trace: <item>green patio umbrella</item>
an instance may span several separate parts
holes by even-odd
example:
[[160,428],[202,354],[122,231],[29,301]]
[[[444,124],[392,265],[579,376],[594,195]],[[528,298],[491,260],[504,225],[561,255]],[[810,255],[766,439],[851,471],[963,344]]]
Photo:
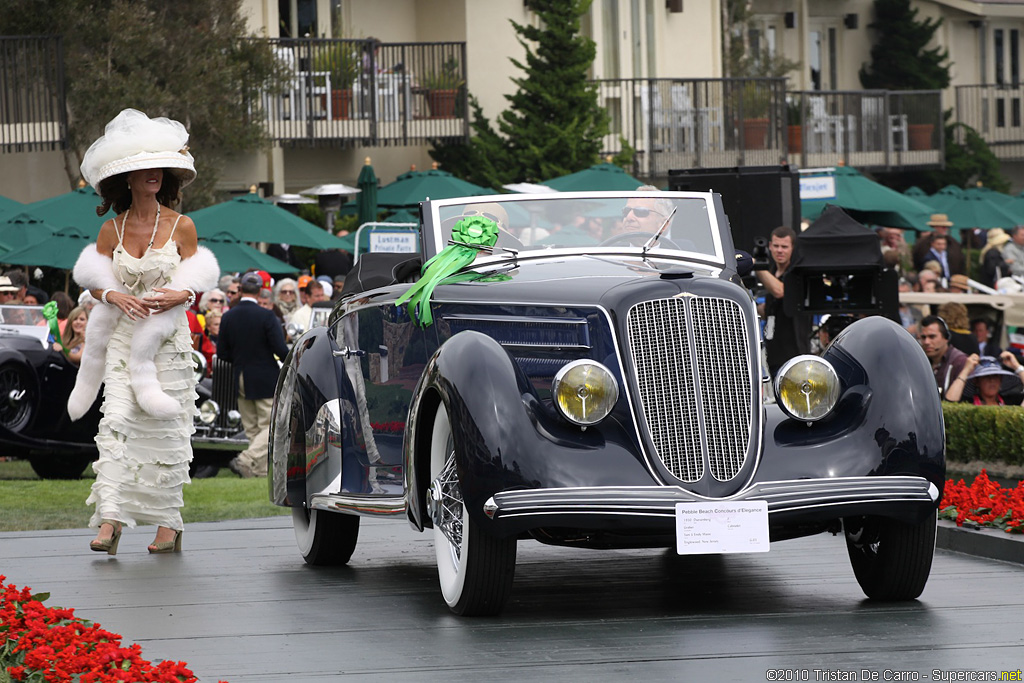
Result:
[[0,195],[0,216],[23,210],[24,206],[22,203],[12,199]]
[[1016,216],[1004,208],[990,201],[982,195],[964,192],[959,196],[947,196],[936,210],[947,215],[955,230],[972,229],[1011,228],[1020,222]]
[[82,251],[89,244],[95,240],[77,227],[69,226],[56,231],[44,237],[39,241],[1,255],[0,259],[5,263],[29,266],[43,266],[61,269],[72,269]]
[[801,212],[804,217],[812,220],[818,217],[827,205],[835,205],[841,207],[853,218],[863,223],[919,230],[927,229],[927,222],[933,210],[930,206],[871,180],[852,167],[839,166],[833,170],[836,193],[835,198],[807,200],[801,201]]
[[103,201],[90,185],[86,185],[67,193],[30,203],[25,206],[25,211],[57,228],[72,226],[79,228],[83,233],[95,239],[103,223],[114,215],[112,211],[100,217],[96,213],[96,209]]
[[920,188],[916,186],[912,186],[904,191],[903,195],[911,197],[920,201],[925,201],[928,196],[926,192]]
[[1003,206],[1014,201],[1014,197],[1010,195],[993,189],[987,186],[978,186],[965,189],[964,193],[968,195],[976,195],[981,197],[998,205]]
[[212,251],[217,259],[222,272],[243,272],[251,268],[255,268],[274,273],[293,273],[298,271],[289,264],[268,255],[238,240],[231,234],[227,232],[220,232],[212,236],[199,238],[199,243]]
[[358,208],[359,224],[377,220],[378,202],[378,180],[370,161],[370,157],[366,157],[365,161],[357,180],[357,185],[361,192],[357,199]]
[[584,191],[630,191],[635,190],[644,183],[629,175],[620,167],[610,163],[601,163],[578,172],[540,182],[540,184],[561,192]]
[[442,199],[493,194],[493,190],[460,179],[447,172],[437,169],[426,171],[410,171],[398,176],[394,182],[379,189],[377,196],[377,207],[394,208],[413,208],[426,199]]
[[926,200],[926,203],[930,206],[937,212],[946,212],[946,208],[954,203],[960,198],[964,196],[964,190],[954,185],[947,185]]
[[406,209],[401,209],[394,212],[383,220],[382,222],[393,223],[419,223],[419,219],[418,214]]
[[16,251],[39,242],[51,236],[57,230],[53,226],[37,217],[25,212],[21,212],[0,223],[0,262],[4,262],[4,254]]
[[228,201],[189,213],[195,224],[199,238],[210,238],[222,232],[227,232],[239,242],[254,242],[285,243],[289,245],[325,249],[341,247],[339,239],[320,228],[253,193],[249,193]]

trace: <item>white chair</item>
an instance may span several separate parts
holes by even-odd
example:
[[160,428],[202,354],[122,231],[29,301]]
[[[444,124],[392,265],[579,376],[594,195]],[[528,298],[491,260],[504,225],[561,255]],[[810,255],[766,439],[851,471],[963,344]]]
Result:
[[808,152],[843,153],[844,149],[844,139],[846,132],[846,127],[842,116],[828,114],[825,98],[821,96],[809,96],[808,101],[808,116],[807,123],[809,128],[808,143]]
[[298,118],[297,113],[300,107],[299,103],[301,88],[301,80],[298,75],[295,52],[291,48],[277,45],[274,49],[275,58],[283,64],[288,77],[282,84],[282,91],[271,108],[278,119],[289,120]]
[[885,103],[882,96],[866,97],[861,100],[862,128],[862,137],[865,150],[874,150],[878,148],[879,144],[873,144],[883,137],[884,150],[890,153],[896,150],[901,151],[908,151],[907,122],[907,116],[903,114],[896,115],[890,114],[886,123],[885,119]]

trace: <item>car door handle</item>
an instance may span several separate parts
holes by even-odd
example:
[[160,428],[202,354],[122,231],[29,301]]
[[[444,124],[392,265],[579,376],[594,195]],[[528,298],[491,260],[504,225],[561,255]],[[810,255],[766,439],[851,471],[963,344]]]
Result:
[[357,349],[351,349],[347,347],[336,350],[332,350],[332,357],[340,357],[349,358],[352,356],[362,357],[367,353],[363,350]]

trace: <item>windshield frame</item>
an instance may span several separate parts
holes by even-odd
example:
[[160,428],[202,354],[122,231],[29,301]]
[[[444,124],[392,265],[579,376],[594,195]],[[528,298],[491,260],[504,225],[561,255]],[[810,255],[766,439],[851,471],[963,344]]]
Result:
[[[441,211],[447,207],[484,203],[523,202],[608,199],[620,200],[624,203],[629,199],[641,198],[660,199],[699,199],[705,201],[714,254],[679,250],[666,245],[657,244],[646,252],[646,258],[671,258],[712,265],[721,268],[727,266],[730,260],[726,258],[720,212],[721,203],[712,192],[669,192],[653,191],[620,191],[545,193],[537,194],[498,194],[425,201],[423,205],[422,248],[425,260],[431,258],[447,245],[441,244],[442,234]],[[618,254],[645,255],[641,245],[620,244],[611,246],[585,245],[564,246],[519,251],[516,258],[511,252],[498,248],[491,254],[482,251],[475,262],[479,264],[493,260],[499,262],[514,258],[519,260],[583,254],[600,255]]]

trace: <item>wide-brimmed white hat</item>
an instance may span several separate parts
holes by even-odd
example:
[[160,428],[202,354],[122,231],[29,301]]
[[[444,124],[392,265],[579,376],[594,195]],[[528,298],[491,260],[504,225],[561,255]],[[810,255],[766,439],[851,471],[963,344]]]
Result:
[[178,177],[183,188],[191,183],[197,175],[194,164],[194,159],[188,150],[188,133],[182,123],[163,117],[150,119],[144,112],[129,108],[122,111],[106,125],[105,133],[90,146],[83,159],[81,170],[83,178],[98,191],[100,182],[106,178],[131,171],[158,168],[168,169]]

